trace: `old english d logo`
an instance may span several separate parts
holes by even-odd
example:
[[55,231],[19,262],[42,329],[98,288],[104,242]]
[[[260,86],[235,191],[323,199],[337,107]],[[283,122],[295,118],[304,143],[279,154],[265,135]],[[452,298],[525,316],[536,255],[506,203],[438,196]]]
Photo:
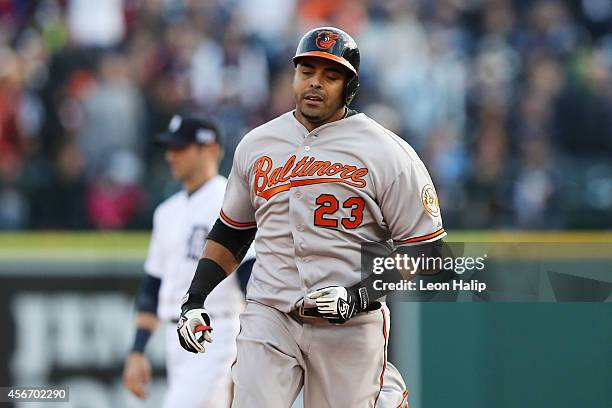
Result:
[[336,40],[340,37],[336,34],[328,31],[323,31],[318,34],[316,41],[316,44],[318,48],[323,49],[328,49],[332,47],[336,42]]

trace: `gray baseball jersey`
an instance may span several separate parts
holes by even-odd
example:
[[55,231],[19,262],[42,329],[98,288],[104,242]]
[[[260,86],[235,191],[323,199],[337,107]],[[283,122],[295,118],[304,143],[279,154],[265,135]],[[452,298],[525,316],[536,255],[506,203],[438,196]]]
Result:
[[247,299],[273,307],[283,312],[289,312],[299,305],[307,292],[330,285],[350,286],[360,281],[360,243],[393,240],[396,245],[407,245],[437,240],[445,235],[435,189],[426,168],[415,152],[406,142],[362,113],[323,125],[310,132],[294,117],[293,112],[289,112],[247,133],[237,148],[221,212],[222,221],[233,228],[258,227],[255,243],[257,261],[253,269],[247,292]]

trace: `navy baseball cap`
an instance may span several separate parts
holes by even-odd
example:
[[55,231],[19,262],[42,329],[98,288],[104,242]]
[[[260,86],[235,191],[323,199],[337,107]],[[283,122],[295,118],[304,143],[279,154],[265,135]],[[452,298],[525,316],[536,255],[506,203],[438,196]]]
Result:
[[172,117],[166,132],[157,135],[156,142],[167,147],[184,147],[190,144],[198,144],[207,145],[216,143],[221,145],[218,128],[213,121],[203,116],[188,114],[190,115],[184,115],[177,114]]

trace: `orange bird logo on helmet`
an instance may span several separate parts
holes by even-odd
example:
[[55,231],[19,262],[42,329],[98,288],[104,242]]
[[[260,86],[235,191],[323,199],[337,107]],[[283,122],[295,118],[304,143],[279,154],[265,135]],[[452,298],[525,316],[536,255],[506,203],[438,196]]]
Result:
[[340,38],[339,37],[339,35],[328,31],[323,31],[318,34],[316,41],[316,45],[321,49],[328,49],[332,47],[336,42],[336,39]]

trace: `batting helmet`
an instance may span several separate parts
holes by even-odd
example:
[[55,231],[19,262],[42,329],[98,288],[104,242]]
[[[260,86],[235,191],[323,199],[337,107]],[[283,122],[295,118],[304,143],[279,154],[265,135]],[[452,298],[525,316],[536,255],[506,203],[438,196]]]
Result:
[[360,60],[360,53],[356,43],[350,35],[339,29],[332,27],[320,27],[307,32],[302,38],[299,43],[293,61],[296,66],[300,58],[307,57],[316,57],[328,59],[344,66],[349,71],[349,77],[345,86],[344,97],[345,104],[349,105],[356,93],[359,85],[358,75]]

